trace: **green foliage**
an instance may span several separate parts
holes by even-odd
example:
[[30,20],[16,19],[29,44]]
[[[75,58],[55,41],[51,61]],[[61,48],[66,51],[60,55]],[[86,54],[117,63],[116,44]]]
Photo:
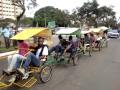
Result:
[[16,21],[12,19],[8,18],[0,20],[1,24],[0,22],[0,27],[4,27],[10,24],[11,23],[16,23]]
[[31,25],[33,23],[33,19],[31,18],[25,18],[21,20],[21,24],[27,25]]
[[95,0],[91,1],[93,2],[88,2],[84,3],[82,7],[76,8],[77,9],[73,12],[72,16],[77,19],[83,24],[84,23],[88,24],[90,26],[95,26],[95,27],[103,25],[106,26],[114,26],[116,24],[116,20],[115,13],[111,7],[103,6],[104,7],[99,7],[99,5],[97,1]]
[[99,8],[99,12],[98,17],[99,17],[99,21],[101,21],[101,25],[102,24],[106,26],[113,26],[111,27],[115,26],[116,22],[117,23],[115,15],[115,13],[111,7],[108,7],[104,6]]
[[34,19],[38,24],[40,26],[45,26],[45,19],[47,24],[49,23],[47,22],[54,21],[56,22],[56,25],[61,26],[67,26],[70,22],[69,16],[69,12],[67,11],[62,11],[57,8],[51,7],[52,6],[49,6],[42,8],[35,13]]
[[21,9],[22,10],[22,14],[21,12],[20,15],[19,14],[16,18],[17,21],[16,24],[17,28],[20,23],[20,20],[23,16],[26,10],[27,9],[31,9],[29,8],[37,6],[37,1],[35,0],[10,0],[14,6],[15,6]]

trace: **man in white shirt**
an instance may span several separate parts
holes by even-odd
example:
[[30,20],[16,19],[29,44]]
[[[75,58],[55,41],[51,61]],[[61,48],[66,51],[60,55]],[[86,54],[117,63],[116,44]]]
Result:
[[[47,59],[48,53],[48,47],[45,45],[43,45],[44,41],[44,38],[41,37],[40,36],[38,45],[35,49],[35,51],[31,52],[28,54],[24,64],[23,63],[23,68],[18,70],[23,73],[24,76],[23,79],[27,79],[29,75],[28,75],[27,71],[28,73],[28,69],[30,64],[35,67],[39,67],[40,66],[40,62],[43,61],[45,61]],[[20,66],[19,60],[18,59],[18,62],[16,66],[18,69]]]
[[2,31],[2,33],[4,37],[5,44],[6,48],[10,48],[10,40],[11,32],[9,28],[10,27],[5,27]]
[[103,38],[100,36],[100,33],[97,33],[97,35],[95,37],[97,41],[99,41]]

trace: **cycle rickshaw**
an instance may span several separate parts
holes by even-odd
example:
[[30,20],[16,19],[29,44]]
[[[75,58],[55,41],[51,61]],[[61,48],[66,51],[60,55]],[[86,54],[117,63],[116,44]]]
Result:
[[110,28],[108,28],[104,26],[98,28],[102,29],[103,33],[102,31],[102,39],[101,43],[102,45],[101,44],[102,48],[108,47],[108,38],[107,33],[109,29]]
[[93,50],[99,49],[97,50],[101,51],[102,47],[107,47],[108,43],[106,37],[104,37],[104,33],[105,35],[107,31],[107,29],[100,27],[98,28],[92,28],[90,29],[94,35],[96,39],[96,44],[95,44],[92,46]]
[[[4,88],[9,87],[13,85],[15,85],[19,87],[23,87],[28,88],[32,87],[37,81],[40,81],[44,83],[48,82],[51,79],[52,75],[52,68],[50,64],[49,63],[49,55],[47,59],[47,60],[42,63],[39,67],[34,67],[30,66],[29,69],[29,78],[24,80],[21,79],[21,75],[20,73],[16,71],[8,74],[8,73],[3,72],[3,73],[0,78],[0,88]],[[19,33],[10,39],[17,40],[27,40],[32,37],[36,37],[43,36],[47,38],[48,40],[49,45],[51,42],[51,33],[49,29],[45,28],[25,28],[27,29],[23,29],[25,30]],[[8,82],[9,78],[11,78],[12,75],[16,75],[16,77],[14,81],[12,82]]]
[[[80,48],[80,53],[86,54],[85,55],[91,56],[91,53],[92,53],[92,43],[91,43],[90,37],[89,37],[91,32],[92,33],[92,31],[90,30],[81,31],[81,42],[80,42],[80,46],[79,47]],[[88,43],[85,43],[85,35],[87,35],[88,36],[89,37]],[[89,36],[88,36],[89,35]],[[83,37],[82,37],[83,36]]]
[[[74,50],[75,50],[73,54],[67,53],[67,52],[62,55],[59,54],[61,53],[55,53],[53,54],[54,60],[53,64],[56,64],[54,65],[59,64],[69,64],[72,60],[72,63],[74,66],[78,64],[79,56],[79,51],[78,53],[77,48],[74,48]],[[67,40],[69,36],[77,37],[75,36],[79,34],[80,34],[80,29],[78,28],[63,28],[57,32],[56,33],[57,37],[59,35],[65,36],[63,37]]]

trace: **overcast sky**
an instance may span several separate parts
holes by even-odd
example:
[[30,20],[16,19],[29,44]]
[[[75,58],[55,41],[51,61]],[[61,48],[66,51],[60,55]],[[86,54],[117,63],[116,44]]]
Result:
[[[54,6],[56,8],[62,9],[62,10],[66,9],[70,11],[71,13],[74,8],[82,6],[84,3],[85,2],[90,1],[92,0],[37,0],[37,1],[39,5],[37,8],[27,11],[26,14],[28,16],[32,16],[33,17],[34,16],[34,12],[39,9],[46,6]],[[110,5],[115,6],[113,8],[116,13],[117,17],[120,17],[120,0],[97,0],[100,5],[100,6],[104,6],[104,5],[108,6],[112,6]]]

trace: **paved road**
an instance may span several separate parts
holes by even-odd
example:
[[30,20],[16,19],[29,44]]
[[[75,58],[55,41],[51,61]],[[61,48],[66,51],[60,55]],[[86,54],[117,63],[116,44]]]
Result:
[[[57,67],[54,69],[53,76],[52,80],[45,84],[37,84],[29,90],[116,90],[120,90],[120,40],[110,40],[108,48],[104,49],[100,52],[94,52],[92,57],[90,57],[82,56],[79,62],[79,65],[74,67],[74,66],[71,65],[62,67]],[[28,90],[28,89],[9,88],[7,89],[3,89],[6,90]],[[2,70],[2,68],[3,64],[5,67],[5,63],[0,63],[2,65],[0,66]]]

